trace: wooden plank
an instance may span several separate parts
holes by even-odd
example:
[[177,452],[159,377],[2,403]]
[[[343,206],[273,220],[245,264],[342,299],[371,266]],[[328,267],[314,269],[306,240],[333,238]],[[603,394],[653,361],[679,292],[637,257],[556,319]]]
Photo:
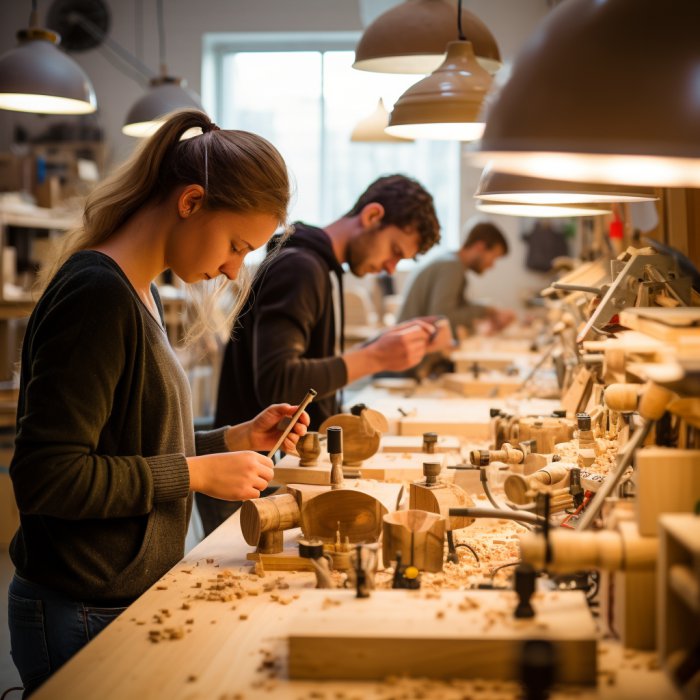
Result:
[[445,374],[441,378],[444,387],[467,397],[503,397],[513,394],[522,385],[522,378],[517,376],[513,377],[491,372],[483,376],[475,377],[473,372],[457,372]]
[[659,340],[679,346],[685,351],[695,350],[700,350],[700,308],[694,307],[680,307],[676,308],[647,308],[631,309],[620,313],[620,324]]
[[[423,441],[422,436],[383,435],[381,440],[380,449],[381,453],[422,453],[423,445]],[[436,453],[460,452],[461,441],[457,436],[451,435],[439,435],[435,448]]]
[[407,414],[398,419],[400,435],[421,435],[425,432],[432,431],[441,434],[450,434],[473,440],[487,440],[490,435],[490,408],[501,408],[518,415],[550,415],[552,411],[561,407],[560,401],[540,399],[534,400],[508,400],[499,399],[455,399],[450,401],[422,399],[406,400],[404,404],[408,410],[404,409]]
[[482,369],[493,370],[502,370],[512,366],[521,367],[532,367],[541,357],[540,353],[512,351],[464,350],[457,350],[450,353],[450,358],[455,364],[455,371],[460,372],[470,372],[475,365]]
[[516,620],[513,616],[518,597],[511,591],[443,591],[437,600],[417,591],[374,591],[369,599],[356,599],[352,590],[306,591],[303,596],[303,612],[291,622],[289,640],[289,676],[296,679],[354,679],[377,680],[392,676],[416,676],[434,678],[467,678],[514,679],[518,677],[519,650],[525,639],[546,638],[556,643],[558,654],[558,671],[561,682],[592,684],[596,682],[596,634],[595,625],[583,594],[575,591],[536,594],[532,602],[537,614],[534,618]]
[[[237,512],[209,536],[41,687],[32,700],[54,700],[65,698],[99,698],[103,700],[158,700],[165,698],[176,700],[231,700],[235,698],[398,697],[397,684],[385,683],[369,686],[362,680],[327,682],[289,680],[287,669],[287,641],[293,619],[308,612],[306,595],[316,579],[311,572],[285,572],[260,578],[249,573],[251,566],[243,566],[249,548],[241,537]],[[648,700],[676,697],[665,674],[652,668],[653,654],[629,656],[615,641],[602,640],[599,658],[601,683],[596,687],[575,690],[578,700],[617,700],[621,697]],[[451,700],[467,696],[480,700],[494,697],[493,685],[479,679],[443,681],[401,680],[401,691],[409,697],[445,698]],[[219,574],[239,585],[242,597],[229,600],[213,595],[234,589],[209,590]],[[152,643],[149,632],[166,627],[185,628],[184,637]],[[567,700],[572,697],[566,685],[553,690],[551,700]],[[478,520],[469,531],[488,538],[492,522],[482,528]],[[516,685],[498,695],[515,697],[520,689]],[[286,532],[290,549],[299,531]],[[441,598],[434,598],[432,616],[436,615]],[[163,623],[153,622],[156,613],[164,619]],[[486,619],[478,616],[478,626],[484,626]],[[428,585],[424,594],[436,595]],[[162,609],[169,609],[170,617],[163,617]],[[329,591],[318,591],[322,599]],[[366,621],[360,618],[357,627]]]
[[657,536],[659,516],[663,513],[692,513],[700,494],[700,450],[685,450],[652,446],[638,450],[635,456],[636,468],[635,480],[637,485],[636,516],[640,534],[647,536]]
[[[349,473],[358,473],[360,478],[391,482],[412,481],[423,477],[422,465],[424,461],[438,461],[444,465],[446,454],[442,453],[428,455],[421,452],[395,452],[393,453],[378,453],[367,459],[358,466],[350,468],[343,468]],[[320,457],[317,465],[312,467],[299,467],[299,458],[291,455],[286,455],[275,467],[275,481],[285,484],[292,483],[326,485],[330,485],[330,463],[328,455],[324,454]]]

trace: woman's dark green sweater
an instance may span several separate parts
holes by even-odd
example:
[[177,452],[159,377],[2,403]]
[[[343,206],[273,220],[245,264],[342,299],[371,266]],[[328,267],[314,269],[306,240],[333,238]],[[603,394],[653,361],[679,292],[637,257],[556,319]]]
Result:
[[126,276],[110,257],[94,251],[82,251],[72,256],[51,281],[29,319],[22,351],[15,454],[9,469],[22,521],[9,549],[19,575],[77,600],[115,604],[131,601],[147,589],[182,557],[191,506],[186,456],[225,451],[224,429],[194,435],[189,384],[162,327],[141,301]]

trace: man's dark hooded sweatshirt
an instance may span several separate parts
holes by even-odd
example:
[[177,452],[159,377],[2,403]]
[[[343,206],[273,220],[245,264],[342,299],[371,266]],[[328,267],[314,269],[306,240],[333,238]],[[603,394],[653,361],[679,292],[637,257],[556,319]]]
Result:
[[321,229],[296,222],[293,234],[277,249],[273,246],[255,280],[249,297],[225,350],[219,384],[215,426],[237,424],[251,419],[271,403],[299,403],[310,387],[318,391],[318,396],[307,409],[311,419],[311,430],[317,429],[324,420],[338,411],[336,392],[347,383],[347,371],[343,359],[336,355],[336,329],[331,272],[337,277],[339,290],[341,346],[342,350],[342,268],[335,257],[329,236]]

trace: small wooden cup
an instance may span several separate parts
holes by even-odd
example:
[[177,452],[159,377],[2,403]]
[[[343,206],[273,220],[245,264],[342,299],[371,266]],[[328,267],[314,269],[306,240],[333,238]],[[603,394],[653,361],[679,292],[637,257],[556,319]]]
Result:
[[314,431],[309,431],[299,438],[296,448],[300,458],[299,466],[305,467],[308,466],[315,466],[321,453],[320,441],[318,432]]

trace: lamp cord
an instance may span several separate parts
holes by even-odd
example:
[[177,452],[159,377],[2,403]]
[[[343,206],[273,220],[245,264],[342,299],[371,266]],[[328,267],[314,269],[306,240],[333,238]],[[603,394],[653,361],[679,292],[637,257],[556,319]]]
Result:
[[[100,46],[108,49],[122,61],[130,67],[135,75],[130,76],[136,81],[147,87],[150,77],[154,74],[149,68],[104,32],[90,20],[79,12],[71,12],[68,16],[69,20],[79,26],[94,38],[100,41]],[[110,60],[108,55],[105,54],[106,58],[116,67],[121,70],[122,68]]]
[[157,0],[157,17],[159,41],[159,52],[161,72],[164,77],[167,73],[166,62],[165,57],[166,53],[165,44],[164,18],[163,7],[163,0]]
[[462,0],[458,0],[457,18],[458,22],[458,37],[460,41],[466,40],[466,36],[464,34],[462,26]]

